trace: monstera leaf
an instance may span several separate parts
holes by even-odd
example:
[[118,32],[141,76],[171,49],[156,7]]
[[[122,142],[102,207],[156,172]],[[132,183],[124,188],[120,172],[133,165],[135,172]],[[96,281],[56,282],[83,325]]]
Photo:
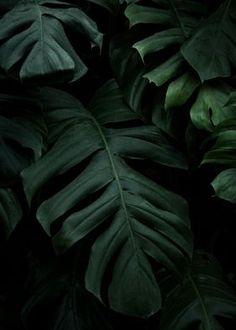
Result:
[[36,1],[28,0],[19,2],[12,10],[6,13],[0,21],[0,39],[1,43],[0,50],[0,66],[7,72],[17,68],[18,75],[21,80],[51,78],[57,81],[76,80],[83,76],[87,70],[85,65],[75,51],[65,33],[64,26],[69,28],[78,33],[80,36],[85,37],[94,45],[101,46],[101,42],[102,38],[97,29],[96,23],[92,20],[81,10],[68,3],[55,0],[38,0]]
[[[154,260],[182,277],[191,256],[192,243],[186,203],[183,198],[155,183],[130,167],[125,160],[132,159],[149,159],[167,166],[186,168],[182,155],[171,146],[159,130],[153,126],[128,124],[134,113],[127,117],[128,108],[123,102],[116,83],[112,80],[107,83],[98,91],[91,104],[89,111],[85,110],[79,101],[68,94],[52,89],[42,90],[42,98],[46,108],[45,113],[48,122],[49,134],[49,151],[38,161],[27,169],[22,174],[25,191],[29,202],[44,184],[50,183],[50,179],[60,176],[84,162],[85,168],[79,172],[75,178],[65,182],[65,186],[48,197],[38,208],[37,217],[44,230],[53,237],[53,244],[57,253],[62,253],[91,234],[95,235],[89,257],[85,278],[86,288],[101,300],[105,299],[100,289],[105,285],[109,304],[116,311],[135,316],[145,317],[154,313],[161,307],[161,294],[149,261]],[[61,227],[52,231],[52,227],[60,219]],[[114,128],[114,113],[117,114],[118,127]],[[111,279],[106,282],[110,266],[112,270]],[[126,127],[122,128],[122,116]]]
[[168,284],[171,290],[167,296],[162,313],[160,328],[164,330],[181,329],[194,329],[198,330],[202,329],[207,330],[224,329],[218,321],[217,317],[228,318],[232,318],[236,316],[236,296],[232,289],[225,282],[219,265],[217,264],[208,257],[199,253],[194,257],[191,273],[187,276],[182,285],[176,284],[170,277],[165,279],[165,282],[172,282],[174,283]]
[[44,123],[40,111],[39,104],[33,99],[29,97],[9,95],[10,94],[0,94],[0,186],[8,185],[14,182],[18,178],[21,171],[31,163],[33,159],[36,160],[42,155],[44,145],[43,138],[45,131]]
[[183,45],[181,50],[184,57],[195,70],[203,81],[219,77],[230,77],[232,67],[235,67],[236,57],[235,52],[236,42],[235,38],[236,30],[236,8],[235,1],[227,0],[218,8],[216,12],[211,15],[208,19],[204,21],[202,25],[197,32],[193,35],[191,39]]
[[[146,38],[134,43],[133,47],[135,47],[144,61],[147,54],[156,53],[173,46],[178,49],[185,43],[186,39],[190,37],[194,29],[200,22],[204,7],[195,1],[166,0],[159,2],[153,1],[150,3],[154,6],[145,7],[138,4],[130,4],[127,8],[125,13],[129,20],[131,26],[139,24],[157,24],[159,31],[161,27],[163,30],[157,32]],[[154,82],[157,86],[161,86],[169,81],[182,74],[186,71],[184,58],[180,51],[171,54],[165,61],[159,59],[152,71],[149,71],[143,76],[151,82]]]

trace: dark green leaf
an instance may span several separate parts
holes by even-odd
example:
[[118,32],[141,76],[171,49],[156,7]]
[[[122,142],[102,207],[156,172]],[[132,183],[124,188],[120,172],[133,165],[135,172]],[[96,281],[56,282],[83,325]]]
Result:
[[138,114],[142,115],[142,106],[145,95],[146,88],[148,84],[147,79],[142,79],[145,69],[139,55],[137,53],[132,47],[134,35],[129,32],[125,32],[127,33],[115,37],[112,41],[110,48],[110,55],[112,68],[114,72],[117,81],[123,93],[125,99],[129,106]]
[[[161,307],[161,299],[159,289],[149,261],[149,256],[181,276],[191,255],[191,239],[186,202],[180,197],[148,179],[128,166],[124,160],[130,158],[140,159],[149,158],[168,166],[181,167],[185,166],[181,155],[170,146],[160,132],[153,125],[122,128],[106,128],[100,124],[115,121],[109,107],[105,109],[101,103],[102,117],[99,111],[99,103],[103,94],[105,99],[107,92],[107,83],[98,94],[98,103],[96,107],[96,96],[92,103],[91,113],[87,112],[77,100],[65,93],[51,89],[43,91],[44,101],[47,108],[47,116],[51,134],[48,139],[53,143],[48,153],[40,160],[23,172],[23,179],[27,197],[30,201],[41,186],[57,175],[64,173],[84,160],[88,161],[87,167],[63,188],[41,204],[37,212],[37,218],[47,233],[51,235],[51,227],[59,218],[64,217],[62,226],[53,238],[54,247],[58,253],[65,251],[79,241],[97,230],[101,225],[105,226],[104,231],[98,235],[91,249],[85,282],[87,289],[103,301],[101,289],[109,264],[113,263],[113,272],[111,281],[108,286],[109,305],[115,310],[129,315],[145,317],[156,312]],[[121,104],[113,81],[113,93],[107,96],[112,106],[116,103]],[[85,199],[95,194],[99,194],[89,205],[76,210]],[[117,121],[121,121],[121,114],[128,110],[125,105]],[[56,100],[60,94],[60,103]],[[123,119],[128,119],[126,113]]]
[[201,27],[192,37],[189,41],[182,46],[182,53],[184,57],[195,70],[203,81],[219,77],[229,77],[231,74],[231,68],[235,67],[236,57],[235,46],[236,48],[236,41],[235,37],[236,33],[236,26],[235,22],[236,14],[236,10],[235,1],[227,0],[219,7],[215,13],[210,16],[207,20],[203,22]]
[[165,62],[158,66],[150,72],[146,73],[143,77],[148,79],[150,82],[154,82],[157,86],[161,86],[165,83],[174,78],[181,73],[184,67],[184,60],[181,54],[177,53]]
[[211,183],[215,191],[217,197],[221,198],[228,201],[232,203],[236,203],[236,169],[232,168],[234,169],[228,169],[223,171],[219,174],[216,177]]
[[136,48],[143,60],[144,60],[145,55],[154,52],[156,52],[169,46],[177,44],[181,44],[184,40],[182,33],[180,28],[174,28],[159,32],[158,32],[134,44],[133,47]]
[[21,206],[19,202],[15,193],[11,189],[7,188],[5,189],[1,188],[0,191],[0,227],[2,232],[3,230],[4,234],[4,238],[8,239],[11,234],[14,230],[17,225],[20,221],[22,217],[22,211]]
[[192,95],[193,93],[199,85],[200,83],[198,79],[192,74],[189,72],[187,72],[169,84],[166,94],[165,103],[165,109],[167,110],[174,107],[179,107],[184,105]]
[[129,20],[131,26],[142,23],[151,24],[161,24],[174,27],[177,27],[181,29],[184,36],[189,36],[189,30],[196,26],[198,23],[198,17],[194,17],[197,16],[202,15],[204,7],[196,1],[187,0],[187,1],[172,0],[162,1],[154,1],[156,0],[150,2],[153,6],[156,2],[159,8],[154,7],[148,7],[135,4],[130,4],[126,9],[125,13]]
[[191,110],[191,117],[192,121],[197,128],[201,129],[205,129],[211,132],[215,127],[228,118],[231,118],[235,112],[235,107],[229,103],[232,96],[233,88],[230,86],[222,82],[213,82],[211,83],[205,83],[200,89],[196,100],[193,104]]
[[[80,35],[84,35],[89,39],[91,43],[96,45],[101,46],[102,36],[98,31],[95,22],[90,19],[82,10],[67,3],[53,0],[49,1],[28,1],[21,2],[10,11],[4,15],[0,22],[0,39],[2,43],[0,47],[0,66],[6,71],[11,71],[16,65],[20,68],[18,74],[21,80],[46,77],[50,77],[58,81],[71,80],[77,80],[86,73],[87,68],[73,48],[65,33],[63,25],[68,26]],[[47,6],[51,5],[57,5],[56,9]]]
[[166,299],[162,313],[160,328],[164,330],[181,329],[191,329],[218,330],[223,329],[216,317],[219,316],[227,318],[231,318],[236,316],[236,296],[232,289],[225,283],[219,266],[209,259],[207,260],[206,256],[202,257],[198,256],[194,259],[191,273],[186,278],[182,285],[179,284],[170,291]]
[[[38,159],[42,155],[42,151],[44,146],[43,140],[44,130],[42,117],[38,108],[37,102],[26,97],[21,97],[5,94],[0,94],[0,104],[2,108],[0,112],[0,185],[7,185],[13,182],[17,179],[21,171],[26,167],[34,160]],[[22,111],[20,115],[15,112],[15,108]],[[11,118],[7,117],[11,114]]]
[[[146,55],[154,52],[158,53],[165,48],[169,48],[174,46],[180,48],[181,45],[185,43],[186,39],[191,35],[192,31],[199,23],[203,9],[196,1],[187,1],[169,0],[167,1],[158,1],[157,6],[161,8],[151,7],[146,7],[136,4],[132,4],[128,6],[125,13],[130,22],[131,26],[138,24],[157,24],[159,29],[163,29],[159,32],[155,33],[150,36],[135,43],[133,47],[137,49],[143,60]],[[185,61],[181,53],[177,49],[177,53],[172,54],[172,50],[170,57],[164,62],[157,57],[157,61],[155,68],[144,75],[150,82],[154,82],[158,86],[160,86],[179,75],[183,74],[186,70],[184,65]]]
[[[93,114],[102,125],[114,122],[122,122],[132,120],[137,120],[137,114],[131,111],[128,105],[125,104],[122,96],[119,90],[115,81],[114,80],[110,80],[99,89],[96,93],[90,104],[90,108]],[[110,107],[112,103],[112,108]]]
[[210,163],[215,164],[222,164],[232,166],[232,167],[236,166],[236,156],[235,152],[236,148],[236,129],[234,128],[235,129],[223,130],[224,131],[218,133],[217,136],[217,140],[216,142],[210,150],[205,153],[204,158],[202,162],[202,164]]
[[134,4],[132,4],[127,7],[125,14],[129,20],[131,26],[142,23],[151,24],[163,24],[170,23],[171,17],[171,16],[168,10],[161,10],[150,7],[143,6]]

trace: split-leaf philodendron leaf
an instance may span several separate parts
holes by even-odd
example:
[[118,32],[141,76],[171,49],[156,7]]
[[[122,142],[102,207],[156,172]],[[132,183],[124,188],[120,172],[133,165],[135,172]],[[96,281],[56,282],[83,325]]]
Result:
[[236,254],[235,225],[236,191],[236,0],[231,0],[0,0],[0,303],[0,330],[119,330],[125,327],[137,330],[223,330],[236,329],[235,261],[232,257]]
[[[132,159],[149,159],[167,166],[182,168],[186,167],[185,161],[181,153],[174,149],[156,127],[149,125],[132,126],[125,128],[110,128],[109,123],[114,124],[114,108],[117,115],[117,122],[133,119],[134,113],[127,117],[127,106],[122,104],[122,97],[115,82],[111,80],[104,85],[94,98],[88,111],[73,97],[66,93],[52,89],[42,89],[42,98],[45,105],[45,113],[50,131],[49,140],[50,148],[46,155],[23,172],[22,176],[26,194],[30,202],[39,189],[55,176],[61,175],[86,160],[86,167],[62,189],[56,192],[38,207],[37,218],[47,233],[52,236],[54,247],[58,254],[66,251],[76,243],[92,233],[97,233],[91,248],[85,279],[86,288],[101,300],[104,298],[101,292],[109,267],[112,267],[112,277],[106,286],[109,304],[114,310],[133,316],[146,317],[158,311],[161,306],[161,294],[150,263],[153,259],[182,278],[191,257],[192,243],[188,217],[187,204],[183,198],[157,184],[130,167],[125,160]],[[59,218],[64,220],[56,234],[52,234],[52,226]],[[90,196],[88,205],[82,206],[82,202]],[[98,230],[103,225],[103,232]],[[101,103],[102,97],[105,103]],[[109,106],[109,101],[113,110]]]
[[175,47],[177,50],[174,54],[172,50],[169,56],[165,61],[161,63],[157,59],[157,63],[152,70],[150,70],[143,76],[151,82],[155,83],[157,86],[161,86],[171,80],[180,75],[185,73],[186,69],[186,62],[180,50],[181,47],[191,35],[194,30],[201,20],[205,7],[195,1],[188,1],[168,0],[166,1],[151,1],[152,6],[142,6],[138,4],[130,4],[127,8],[125,12],[131,26],[139,24],[156,24],[161,30],[133,44],[133,47],[137,50],[144,61],[147,55],[154,53],[158,54],[162,50]]
[[[171,290],[167,295],[161,319],[160,328],[164,330],[184,329],[209,330],[222,330],[224,329],[216,317],[233,318],[236,314],[236,298],[229,286],[225,283],[222,272],[218,264],[217,264],[205,255],[198,252],[194,257],[191,271],[184,281],[182,285],[170,285]],[[171,276],[164,281],[172,282]]]
[[183,45],[181,50],[184,57],[194,69],[195,69],[202,81],[208,80],[219,77],[229,77],[233,66],[235,69],[236,56],[235,51],[236,41],[235,37],[236,33],[236,4],[234,0],[226,0],[208,19],[204,21],[198,31],[194,33],[191,39]]
[[82,36],[88,39],[91,44],[101,47],[102,35],[97,29],[96,23],[91,19],[79,8],[68,3],[55,0],[28,0],[26,1],[21,1],[1,18],[0,23],[0,67],[7,72],[17,71],[17,74],[22,81],[32,79],[36,80],[55,79],[58,81],[73,81],[82,77],[86,73],[87,68],[73,47],[66,34],[64,26],[78,33],[78,36]]

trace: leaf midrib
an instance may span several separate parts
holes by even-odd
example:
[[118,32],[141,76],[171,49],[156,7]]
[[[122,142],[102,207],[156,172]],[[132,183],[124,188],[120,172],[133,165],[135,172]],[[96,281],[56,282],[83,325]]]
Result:
[[197,297],[200,304],[201,308],[203,312],[204,318],[206,322],[206,326],[205,330],[212,330],[211,323],[208,314],[207,307],[205,303],[197,286],[191,274],[188,275],[189,282],[190,282],[195,293]]
[[108,144],[105,136],[99,124],[96,119],[92,117],[92,120],[97,128],[105,147],[111,166],[114,177],[116,181],[120,197],[121,203],[123,209],[125,214],[125,218],[128,225],[129,230],[133,248],[134,248],[135,254],[136,259],[139,260],[138,249],[136,245],[136,243],[133,231],[132,224],[130,223],[130,219],[127,208],[124,196],[122,187],[117,169],[113,160],[113,157]]

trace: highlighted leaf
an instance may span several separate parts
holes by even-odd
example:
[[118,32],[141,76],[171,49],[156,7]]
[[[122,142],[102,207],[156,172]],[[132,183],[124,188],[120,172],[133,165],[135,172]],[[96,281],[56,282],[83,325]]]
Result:
[[[157,184],[133,169],[127,163],[127,159],[150,159],[164,165],[183,168],[186,166],[183,156],[168,143],[161,131],[151,125],[129,126],[127,121],[134,117],[134,113],[124,103],[122,108],[122,95],[113,79],[104,85],[95,96],[88,112],[80,102],[68,94],[54,89],[43,89],[42,94],[46,117],[50,128],[49,133],[50,149],[42,158],[24,171],[22,175],[26,194],[29,202],[43,185],[50,184],[50,180],[68,172],[85,161],[86,165],[84,169],[78,171],[74,178],[67,181],[64,187],[55,191],[40,204],[37,213],[38,220],[48,235],[52,236],[53,244],[57,253],[63,253],[76,243],[95,233],[95,238],[91,248],[85,279],[86,288],[103,302],[104,298],[102,290],[108,269],[112,269],[112,277],[105,289],[109,300],[109,304],[114,310],[133,316],[146,317],[161,309],[161,294],[150,263],[150,258],[163,265],[181,277],[188,267],[192,249],[192,242],[187,205],[183,198]],[[118,110],[117,122],[121,123],[122,115],[126,123],[125,128],[110,128],[109,124],[115,125],[113,111]],[[54,233],[51,228],[60,220],[61,225]],[[130,110],[131,116],[126,115]],[[103,231],[99,231],[102,225]]]

